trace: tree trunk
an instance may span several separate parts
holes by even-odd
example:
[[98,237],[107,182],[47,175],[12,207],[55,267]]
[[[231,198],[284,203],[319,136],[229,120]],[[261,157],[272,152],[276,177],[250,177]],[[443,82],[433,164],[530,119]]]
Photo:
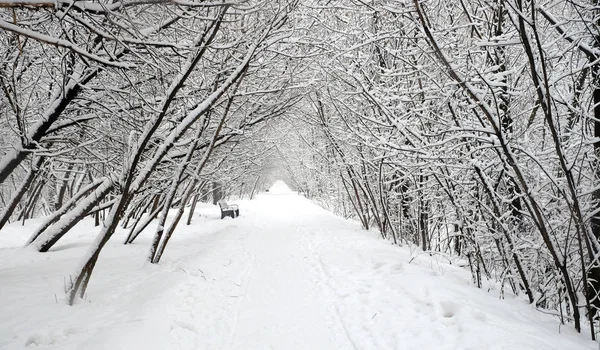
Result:
[[191,207],[190,205],[190,210],[188,214],[187,222],[186,223],[188,226],[192,224],[191,223],[197,202],[199,199],[199,194],[200,193],[196,192],[192,200]]
[[[143,219],[140,217],[136,222],[131,229],[129,234],[124,244],[132,244],[142,231],[151,223],[153,219],[155,219],[162,209],[164,204],[160,203],[154,211],[150,213]],[[138,222],[142,224],[138,226]]]
[[34,165],[33,163],[31,168],[19,187],[0,215],[0,231],[7,222],[25,193],[29,188],[37,175],[44,161],[44,157],[37,157]]
[[91,191],[98,187],[103,182],[102,179],[98,179],[81,190],[76,194],[60,208],[47,217],[43,223],[36,230],[27,241],[26,245],[30,244],[38,238],[40,234],[57,221],[64,214],[81,198]]
[[111,179],[106,178],[99,187],[69,212],[62,216],[59,221],[55,223],[46,231],[39,234],[37,239],[35,239],[32,243],[39,252],[46,252],[73,227],[87,215],[91,209],[101,201],[112,189],[114,185]]

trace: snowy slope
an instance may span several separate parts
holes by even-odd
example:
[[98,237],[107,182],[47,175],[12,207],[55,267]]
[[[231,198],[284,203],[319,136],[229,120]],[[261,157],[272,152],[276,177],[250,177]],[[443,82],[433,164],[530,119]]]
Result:
[[151,232],[147,232],[132,246],[121,246],[125,231],[118,232],[103,252],[86,297],[72,308],[64,304],[63,280],[73,269],[98,231],[89,221],[84,222],[50,252],[43,255],[20,247],[36,223],[31,221],[24,227],[12,224],[0,239],[0,297],[3,305],[0,317],[0,349],[404,349],[597,349],[597,344],[574,332],[570,326],[560,327],[557,319],[536,311],[520,299],[499,300],[496,293],[473,288],[467,271],[423,255],[416,257],[408,249],[395,247],[360,229],[358,224],[334,216],[280,185],[253,201],[240,201],[240,218],[219,220],[218,207],[202,206],[193,226],[180,226],[159,267],[144,263]]

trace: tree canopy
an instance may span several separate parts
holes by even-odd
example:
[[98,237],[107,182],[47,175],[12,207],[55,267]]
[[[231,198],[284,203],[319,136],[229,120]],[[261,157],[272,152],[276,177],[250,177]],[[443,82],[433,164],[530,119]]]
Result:
[[[340,215],[359,220],[365,229],[376,228],[383,238],[399,245],[414,245],[431,254],[439,254],[470,269],[477,287],[487,278],[580,330],[587,324],[594,338],[600,304],[600,102],[599,75],[600,42],[598,0],[503,0],[483,1],[357,0],[254,0],[86,1],[0,0],[0,229],[9,222],[44,216],[44,221],[27,242],[41,252],[47,251],[85,217],[94,216],[99,227],[96,243],[76,270],[68,292],[70,303],[84,293],[102,249],[119,224],[132,230],[125,244],[133,242],[152,218],[160,221],[147,260],[158,263],[187,206],[216,197],[252,197],[280,178],[308,197]],[[166,220],[171,209],[178,211],[173,221]]]

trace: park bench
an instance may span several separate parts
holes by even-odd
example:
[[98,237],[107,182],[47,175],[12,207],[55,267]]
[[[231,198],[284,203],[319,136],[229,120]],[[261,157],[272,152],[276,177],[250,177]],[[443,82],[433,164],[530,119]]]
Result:
[[235,218],[239,216],[239,208],[238,206],[234,204],[230,205],[224,200],[219,200],[218,203],[220,207],[221,213],[221,219],[228,216],[232,218]]

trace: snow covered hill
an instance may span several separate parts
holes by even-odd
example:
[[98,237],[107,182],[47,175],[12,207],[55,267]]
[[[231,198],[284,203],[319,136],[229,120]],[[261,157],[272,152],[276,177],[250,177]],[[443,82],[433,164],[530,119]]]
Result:
[[500,300],[497,292],[477,289],[471,284],[468,272],[434,257],[391,245],[370,232],[363,231],[358,224],[339,218],[280,186],[252,201],[240,201],[240,218],[219,220],[219,208],[206,205],[197,210],[202,214],[191,226],[180,226],[158,267],[144,262],[151,236],[148,232],[131,246],[122,246],[125,231],[119,231],[103,252],[85,298],[72,308],[64,303],[64,281],[75,267],[98,231],[90,220],[83,222],[49,253],[43,254],[20,247],[37,223],[30,221],[24,227],[12,224],[0,240],[0,297],[3,303],[0,318],[0,349],[405,349],[597,349],[597,344],[578,334],[569,326],[560,327],[557,318],[540,313],[519,298]]

